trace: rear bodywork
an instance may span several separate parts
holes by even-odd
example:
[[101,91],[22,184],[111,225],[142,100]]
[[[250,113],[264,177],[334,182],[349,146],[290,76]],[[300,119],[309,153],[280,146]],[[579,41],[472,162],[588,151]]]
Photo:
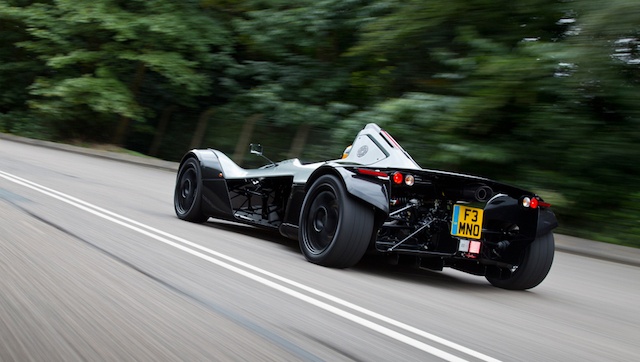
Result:
[[257,169],[242,169],[223,153],[213,149],[200,149],[189,151],[182,160],[196,159],[201,170],[202,188],[200,208],[206,216],[235,221],[278,230],[286,237],[298,239],[304,200],[314,182],[323,175],[333,175],[340,180],[349,197],[373,210],[374,228],[369,247],[370,252],[389,255],[392,260],[409,261],[421,267],[438,270],[444,267],[452,267],[472,274],[504,278],[516,270],[528,245],[542,235],[549,234],[558,224],[548,204],[532,192],[484,178],[462,174],[421,168],[391,136],[375,124],[369,124],[356,137],[347,158],[303,165],[297,158],[270,164]]

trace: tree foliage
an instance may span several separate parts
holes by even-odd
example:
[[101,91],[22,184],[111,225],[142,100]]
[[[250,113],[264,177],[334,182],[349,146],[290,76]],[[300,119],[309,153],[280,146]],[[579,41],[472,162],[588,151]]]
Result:
[[[41,61],[45,68],[27,88],[30,95],[28,106],[41,117],[50,121],[56,137],[98,137],[105,135],[105,130],[116,136],[114,124],[130,119],[143,123],[156,115],[147,98],[171,100],[183,105],[193,105],[195,97],[209,95],[213,90],[215,71],[229,64],[231,45],[228,41],[226,29],[216,18],[205,12],[194,1],[178,3],[170,0],[136,1],[98,0],[80,3],[67,0],[58,0],[49,2],[34,2],[25,6],[2,6],[2,13],[23,25],[27,33],[26,39],[15,43],[15,48],[27,52]],[[112,139],[118,144],[125,139]],[[90,127],[83,127],[86,122]]]
[[64,0],[0,0],[0,130],[34,137],[61,140],[77,139],[116,143],[176,160],[187,148],[207,144],[233,154],[238,162],[246,162],[244,144],[251,141],[263,142],[272,158],[291,156],[312,160],[336,158],[361,126],[374,121],[391,131],[422,166],[480,174],[535,189],[554,205],[564,232],[640,246],[639,172],[640,164],[640,91],[640,5],[634,0],[587,1],[533,0],[451,0],[443,3],[414,0],[147,0],[95,0],[87,3]]

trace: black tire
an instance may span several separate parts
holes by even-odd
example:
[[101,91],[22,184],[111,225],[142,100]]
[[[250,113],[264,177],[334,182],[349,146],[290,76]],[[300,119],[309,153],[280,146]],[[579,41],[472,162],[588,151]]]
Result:
[[202,183],[200,166],[197,160],[193,158],[188,158],[181,166],[178,173],[174,193],[174,207],[176,214],[180,219],[197,223],[201,223],[207,220],[208,216],[204,215],[201,209]]
[[350,267],[358,263],[365,253],[369,245],[374,225],[374,215],[373,208],[353,198],[347,193],[343,184],[335,175],[324,175],[316,180],[305,197],[300,218],[299,243],[302,252],[308,261],[327,267],[343,268]]
[[555,246],[553,233],[548,233],[538,237],[523,250],[521,263],[516,270],[507,278],[485,277],[493,285],[500,288],[512,290],[524,290],[532,288],[540,284],[546,277],[551,267],[553,261]]

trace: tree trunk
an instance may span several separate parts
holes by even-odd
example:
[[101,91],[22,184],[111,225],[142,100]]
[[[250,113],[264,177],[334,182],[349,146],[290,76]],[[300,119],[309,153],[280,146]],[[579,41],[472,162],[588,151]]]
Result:
[[311,125],[307,123],[303,123],[298,127],[296,135],[293,140],[290,150],[288,154],[288,158],[294,158],[299,157],[302,153],[307,140],[311,129]]
[[148,152],[149,156],[157,156],[162,140],[166,131],[167,126],[171,117],[173,113],[177,108],[176,104],[165,108],[161,116],[160,121],[156,130],[152,144]]
[[[129,129],[129,125],[131,121],[129,117],[121,116],[115,135],[113,139],[113,143],[120,146],[124,145]],[[144,79],[146,68],[145,64],[139,61],[134,78],[130,86],[131,93],[134,100],[137,98],[139,91],[141,85]]]
[[253,132],[255,125],[263,116],[262,114],[255,114],[246,119],[238,141],[236,147],[234,154],[232,158],[237,164],[241,165],[243,161],[245,152],[249,145]]
[[200,147],[204,138],[206,129],[207,128],[208,122],[211,117],[215,112],[215,107],[210,107],[200,115],[197,126],[192,138],[189,149],[191,149]]

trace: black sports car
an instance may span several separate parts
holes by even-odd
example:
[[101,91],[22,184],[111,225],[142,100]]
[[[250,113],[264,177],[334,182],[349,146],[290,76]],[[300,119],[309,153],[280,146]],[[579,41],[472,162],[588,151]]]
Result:
[[[385,254],[396,260],[409,260],[421,267],[435,270],[450,267],[472,274],[484,276],[493,285],[501,288],[521,290],[536,287],[547,276],[553,260],[554,242],[552,231],[558,224],[549,204],[534,193],[485,178],[449,172],[422,169],[396,141],[376,124],[369,124],[357,134],[349,153],[341,159],[304,165],[297,159],[271,163],[257,169],[243,169],[223,153],[213,149],[193,149],[182,158],[176,181],[174,205],[178,218],[193,222],[203,222],[212,217],[276,229],[284,236],[298,240],[302,252],[308,261],[325,266],[341,268],[353,266],[369,251]],[[262,155],[261,147],[252,145],[252,153]]]

